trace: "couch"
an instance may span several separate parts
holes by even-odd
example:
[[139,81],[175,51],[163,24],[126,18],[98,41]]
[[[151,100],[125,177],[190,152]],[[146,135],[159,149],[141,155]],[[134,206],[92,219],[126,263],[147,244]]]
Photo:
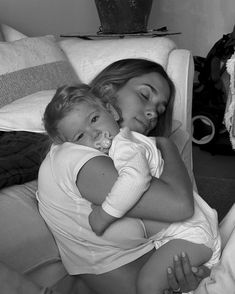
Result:
[[[20,152],[26,149],[28,141],[34,133],[36,137],[28,144],[32,144],[32,148],[27,151],[27,156],[38,150],[44,131],[41,120],[45,107],[52,97],[57,87],[66,83],[81,81],[87,83],[104,67],[115,60],[130,57],[148,58],[162,64],[175,84],[176,88],[176,96],[173,114],[174,120],[171,137],[184,155],[184,160],[193,181],[192,170],[191,117],[193,75],[194,71],[193,60],[190,51],[183,49],[178,49],[176,45],[171,39],[164,37],[147,38],[143,37],[134,38],[114,39],[84,40],[76,38],[67,38],[56,40],[54,36],[28,37],[8,26],[2,26],[4,39],[0,44],[0,136],[13,134],[17,137],[24,135]],[[26,176],[12,175],[10,181],[1,182],[0,189],[0,234],[1,238],[0,247],[0,260],[11,268],[24,275],[30,280],[44,287],[50,287],[62,294],[80,293],[85,294],[90,292],[83,283],[73,277],[69,276],[61,261],[59,252],[53,237],[38,211],[35,193],[37,186],[36,174],[38,166],[38,160],[30,179],[28,175],[32,171],[29,166],[30,171]],[[17,154],[18,138],[13,146]],[[7,173],[11,172],[12,168],[8,167]],[[4,148],[8,149],[8,140]],[[181,143],[187,141],[185,145]]]

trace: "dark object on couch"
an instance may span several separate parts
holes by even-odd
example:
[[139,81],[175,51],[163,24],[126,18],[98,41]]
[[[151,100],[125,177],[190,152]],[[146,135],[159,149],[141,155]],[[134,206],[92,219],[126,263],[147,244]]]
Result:
[[21,131],[14,131],[10,132],[0,132],[0,188],[1,188],[17,184],[22,184],[36,179],[38,173],[39,167],[46,153],[49,149],[50,143],[48,136],[44,134],[27,132]]

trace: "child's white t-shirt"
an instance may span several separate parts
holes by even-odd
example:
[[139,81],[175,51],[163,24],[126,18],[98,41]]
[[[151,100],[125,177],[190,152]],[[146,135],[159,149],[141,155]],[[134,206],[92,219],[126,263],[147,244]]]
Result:
[[94,273],[99,274],[110,271],[137,259],[154,248],[153,240],[147,239],[143,237],[139,233],[140,220],[132,218],[125,217],[115,222],[114,226],[108,229],[114,236],[114,242],[110,238],[105,240],[105,235],[98,237],[92,230],[89,224],[88,217],[91,211],[91,203],[82,197],[76,185],[77,176],[83,165],[96,156],[107,156],[95,149],[70,143],[65,143],[61,145],[53,145],[50,151],[44,160],[39,170],[37,199],[39,203],[39,211],[51,230],[58,246],[63,263],[70,274]]

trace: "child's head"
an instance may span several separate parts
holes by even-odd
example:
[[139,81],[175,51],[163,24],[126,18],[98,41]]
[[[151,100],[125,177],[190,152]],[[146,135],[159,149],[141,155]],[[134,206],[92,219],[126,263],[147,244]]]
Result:
[[101,145],[110,142],[107,140],[103,144],[103,139],[111,139],[119,132],[119,127],[117,122],[119,118],[118,114],[113,107],[92,93],[89,86],[84,84],[73,86],[64,86],[59,88],[56,92],[50,103],[46,107],[43,120],[44,122],[45,129],[55,144],[60,144],[66,142],[71,142],[89,147],[98,149],[106,153],[110,146],[106,145],[105,146]]
[[98,74],[91,83],[94,92],[109,99],[111,98],[111,102],[118,110],[118,107],[122,116],[123,123],[121,126],[127,126],[132,130],[148,135],[152,129],[156,129],[156,134],[160,135],[168,133],[171,128],[172,116],[175,88],[173,83],[162,66],[159,64],[149,60],[143,59],[122,59],[111,64]]

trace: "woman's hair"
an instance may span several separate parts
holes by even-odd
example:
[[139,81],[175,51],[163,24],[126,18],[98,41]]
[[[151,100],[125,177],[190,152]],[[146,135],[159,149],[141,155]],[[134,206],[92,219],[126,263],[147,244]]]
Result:
[[52,99],[47,106],[44,113],[43,119],[44,127],[47,133],[50,137],[53,142],[59,144],[63,143],[63,139],[62,139],[58,129],[58,123],[69,113],[74,109],[74,107],[82,102],[86,102],[92,105],[97,105],[104,106],[105,102],[101,99],[92,93],[89,85],[83,84],[79,84],[75,85],[69,86],[66,85],[58,88],[55,94]]
[[145,59],[124,59],[116,61],[108,66],[103,70],[91,81],[90,85],[96,94],[102,97],[109,96],[112,101],[109,101],[115,106],[115,93],[123,87],[130,79],[141,76],[146,74],[155,72],[161,74],[165,78],[169,85],[170,91],[170,95],[168,104],[165,112],[159,118],[158,123],[154,130],[151,133],[151,135],[162,135],[167,136],[170,134],[172,123],[172,117],[173,107],[175,92],[175,88],[173,83],[164,69],[161,65],[155,62]]

